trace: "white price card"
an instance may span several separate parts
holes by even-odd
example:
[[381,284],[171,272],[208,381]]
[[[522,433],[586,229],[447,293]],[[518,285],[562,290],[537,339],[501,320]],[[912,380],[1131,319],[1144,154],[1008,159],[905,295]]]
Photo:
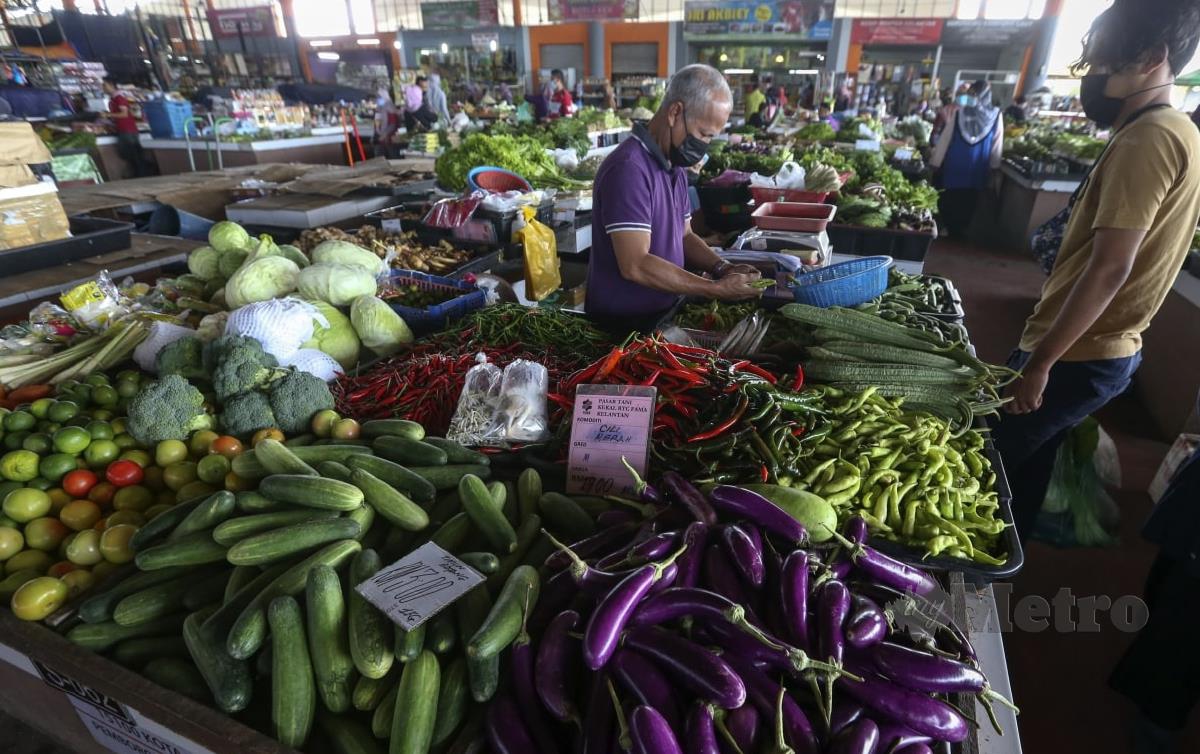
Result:
[[483,576],[437,544],[429,542],[355,587],[361,595],[381,610],[394,622],[407,631],[412,631],[485,580]]
[[895,151],[894,156],[897,161],[908,161],[912,159],[914,154],[913,150],[909,148],[897,148]]
[[649,445],[655,411],[657,391],[654,387],[627,385],[589,385],[577,387],[573,414],[567,477],[567,492],[591,495],[615,495],[635,497],[634,480],[625,465],[626,461],[644,478],[649,454]]
[[869,139],[857,139],[855,142],[855,151],[866,151],[879,152],[881,149],[881,143],[879,140]]

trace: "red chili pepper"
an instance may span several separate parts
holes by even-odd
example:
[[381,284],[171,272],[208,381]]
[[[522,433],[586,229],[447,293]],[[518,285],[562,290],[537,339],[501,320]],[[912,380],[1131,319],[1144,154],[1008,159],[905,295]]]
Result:
[[624,354],[623,350],[619,348],[614,348],[612,352],[605,358],[595,375],[602,379],[606,378],[616,367]]
[[743,395],[740,400],[736,409],[728,418],[716,425],[689,438],[687,442],[698,442],[716,437],[724,433],[738,421],[739,421],[746,411],[749,404],[749,400],[747,396]]
[[705,380],[700,376],[694,372],[683,369],[674,369],[663,370],[663,373],[669,376],[674,377],[692,385],[699,385],[704,384]]
[[735,365],[735,369],[753,374],[762,378],[771,384],[777,383],[777,377],[764,369],[748,362],[739,362],[742,366],[739,367]]
[[662,373],[662,369],[655,369],[648,378],[644,380],[641,384],[645,386],[653,386]]
[[769,479],[769,472],[768,468],[766,464],[760,464],[760,478],[762,483],[767,483]]
[[791,391],[800,391],[803,387],[805,383],[805,377],[802,365],[797,364],[795,376],[791,386]]
[[710,358],[716,355],[714,351],[700,347],[681,345],[683,344],[664,343],[663,348],[671,353]]
[[801,426],[795,427],[792,431],[792,435],[798,437],[803,435],[807,432],[807,428],[802,425]]

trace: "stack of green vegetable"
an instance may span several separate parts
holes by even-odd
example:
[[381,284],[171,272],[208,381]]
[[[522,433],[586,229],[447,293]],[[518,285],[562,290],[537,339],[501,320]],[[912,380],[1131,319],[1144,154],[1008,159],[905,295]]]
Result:
[[795,135],[795,139],[803,141],[833,141],[837,135],[832,126],[824,122],[817,122],[804,125]]
[[449,190],[460,191],[467,186],[467,175],[471,169],[481,166],[492,166],[507,169],[520,175],[537,188],[555,187],[560,188],[585,187],[565,177],[540,141],[526,136],[516,136],[471,134],[464,139],[460,145],[446,150],[436,159],[435,168],[439,184]]
[[918,329],[941,328],[937,318],[930,315],[954,315],[959,314],[949,281],[939,277],[919,274],[912,275],[893,267],[888,271],[888,287],[879,297],[858,306],[858,310],[879,316],[884,319]]

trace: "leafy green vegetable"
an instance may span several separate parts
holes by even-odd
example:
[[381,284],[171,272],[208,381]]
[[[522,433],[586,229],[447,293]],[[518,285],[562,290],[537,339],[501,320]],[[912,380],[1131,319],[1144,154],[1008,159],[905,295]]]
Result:
[[532,137],[521,136],[471,134],[465,138],[459,146],[447,149],[436,161],[435,170],[439,184],[448,189],[459,191],[467,186],[467,173],[475,167],[492,166],[507,169],[520,175],[536,187],[549,187],[566,188],[574,183],[562,174],[542,143]]
[[830,141],[835,139],[836,133],[833,128],[829,124],[822,122],[811,123],[801,128],[796,134],[796,138],[800,140],[813,141]]

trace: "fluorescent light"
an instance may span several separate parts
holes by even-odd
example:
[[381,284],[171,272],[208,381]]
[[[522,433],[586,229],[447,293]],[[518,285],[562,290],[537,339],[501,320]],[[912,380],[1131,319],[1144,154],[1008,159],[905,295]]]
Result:
[[495,39],[490,39],[489,42],[489,48],[491,52],[496,52],[498,49],[498,41]]
[[784,55],[780,54],[778,54],[775,58],[775,62],[780,63],[784,63],[785,59]]
[[728,56],[727,54],[722,52],[719,57],[720,62],[724,62],[728,61]]
[[375,46],[381,44],[380,40],[376,38],[361,38],[356,40],[356,43],[361,46]]
[[820,72],[816,69],[792,69],[787,72],[791,75],[816,75]]
[[744,68],[728,68],[723,70],[723,73],[727,75],[748,75],[754,73],[754,69]]
[[336,61],[340,60],[340,55],[335,52],[318,52],[318,58],[322,60],[329,61]]
[[334,43],[330,40],[314,40],[309,42],[309,46],[314,48],[321,47],[331,47]]
[[393,47],[398,50],[403,48],[402,47],[402,41],[398,39],[393,42]]
[[447,54],[449,49],[448,43],[444,42],[440,44],[440,50],[442,54]]

